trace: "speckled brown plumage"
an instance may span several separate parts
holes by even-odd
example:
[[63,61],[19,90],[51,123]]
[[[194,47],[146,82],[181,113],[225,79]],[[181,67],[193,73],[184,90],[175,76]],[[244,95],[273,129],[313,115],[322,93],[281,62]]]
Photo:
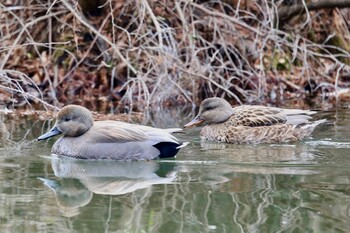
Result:
[[232,108],[228,102],[223,99],[214,97],[204,100],[201,105],[198,114],[194,120],[184,126],[187,127],[201,123],[206,121],[207,125],[201,130],[200,136],[207,140],[239,144],[246,143],[270,143],[293,142],[297,141],[311,135],[317,125],[326,121],[324,120],[309,122],[310,117],[317,112],[312,111],[295,109],[285,109],[272,107],[243,105],[238,107]]

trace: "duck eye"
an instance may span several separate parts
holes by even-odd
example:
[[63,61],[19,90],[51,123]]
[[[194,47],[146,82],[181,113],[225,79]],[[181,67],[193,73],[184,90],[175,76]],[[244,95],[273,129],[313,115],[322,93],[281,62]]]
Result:
[[208,111],[211,110],[215,108],[214,106],[209,106],[204,110]]
[[63,120],[66,122],[70,121],[72,119],[69,117],[65,117]]

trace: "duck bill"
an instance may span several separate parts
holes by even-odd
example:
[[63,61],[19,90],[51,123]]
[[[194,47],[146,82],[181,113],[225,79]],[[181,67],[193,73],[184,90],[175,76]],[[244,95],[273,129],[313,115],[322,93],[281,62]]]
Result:
[[201,123],[205,121],[198,116],[196,116],[192,121],[184,125],[184,128],[186,128],[201,124]]
[[62,133],[55,125],[50,131],[42,135],[37,139],[38,141],[47,139],[54,136],[58,135]]

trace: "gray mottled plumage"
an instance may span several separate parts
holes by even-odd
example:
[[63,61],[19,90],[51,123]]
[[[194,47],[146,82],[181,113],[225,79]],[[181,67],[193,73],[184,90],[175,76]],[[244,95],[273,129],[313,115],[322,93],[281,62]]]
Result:
[[204,100],[201,104],[198,115],[189,123],[184,126],[188,127],[205,122],[208,124],[201,130],[201,136],[206,139],[212,141],[219,141],[238,144],[245,143],[271,143],[292,142],[297,141],[311,135],[317,125],[326,121],[322,120],[312,122],[308,122],[316,112],[307,110],[293,109],[285,109],[272,107],[244,105],[233,108],[225,99],[215,97]]
[[52,149],[52,153],[82,159],[103,159],[126,160],[150,160],[159,157],[171,157],[175,156],[177,152],[183,146],[171,133],[180,129],[161,129],[140,125],[131,124],[117,121],[98,121],[94,122],[93,117],[90,111],[83,107],[75,105],[67,105],[59,112],[55,126],[47,133],[39,137],[38,140],[43,140],[62,133],[64,136],[57,140]]

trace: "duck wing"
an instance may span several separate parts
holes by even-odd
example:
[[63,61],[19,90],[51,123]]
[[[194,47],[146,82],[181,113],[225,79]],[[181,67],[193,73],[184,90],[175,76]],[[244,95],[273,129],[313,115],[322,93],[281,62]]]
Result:
[[[127,142],[137,142],[148,141],[152,145],[156,144],[160,142],[169,142],[178,143],[176,138],[170,134],[167,129],[163,129],[155,128],[147,126],[132,124],[122,122],[114,121],[96,121],[93,126],[92,131],[94,135],[93,137],[95,142],[101,142],[105,143],[109,142],[111,143],[120,142],[118,143]],[[174,130],[168,130],[171,132]]]
[[234,114],[230,119],[236,127],[240,125],[245,126],[255,127],[260,126],[269,126],[279,124],[289,124],[296,125],[306,123],[313,117],[309,116],[315,113],[315,112],[307,110],[291,109],[285,109],[281,108],[260,106],[242,105],[234,108]]
[[[174,136],[170,134],[167,130],[145,126],[115,121],[103,121],[99,122],[95,122],[93,127],[87,132],[85,138],[89,138],[89,142],[85,142],[88,149],[89,157],[104,158],[110,158],[120,160],[147,160],[154,159],[158,157],[163,158],[174,157],[182,146]],[[172,133],[175,130],[171,129]]]

